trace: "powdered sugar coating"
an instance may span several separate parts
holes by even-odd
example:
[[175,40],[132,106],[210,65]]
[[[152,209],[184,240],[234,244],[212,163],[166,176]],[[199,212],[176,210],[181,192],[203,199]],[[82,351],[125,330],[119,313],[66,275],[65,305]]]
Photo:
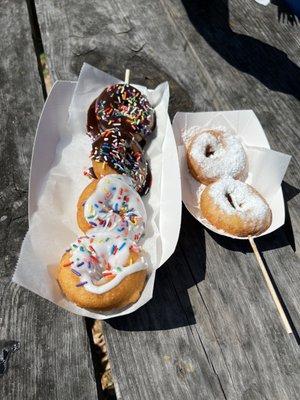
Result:
[[243,173],[246,169],[247,165],[247,159],[245,151],[238,137],[234,135],[231,135],[223,131],[210,129],[204,130],[196,127],[192,127],[187,134],[188,139],[187,146],[190,156],[194,163],[200,167],[203,175],[212,180],[216,180],[222,177],[227,176],[235,177],[240,179],[244,179]]
[[225,212],[232,215],[237,214],[245,220],[253,221],[252,220],[264,221],[270,217],[270,209],[268,205],[262,197],[249,185],[243,182],[234,179],[230,177],[226,177],[210,185],[209,190],[210,196],[218,207]]

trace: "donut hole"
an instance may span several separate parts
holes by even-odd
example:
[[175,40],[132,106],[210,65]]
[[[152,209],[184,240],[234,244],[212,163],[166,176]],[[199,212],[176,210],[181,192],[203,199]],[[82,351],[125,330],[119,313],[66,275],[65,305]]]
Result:
[[105,260],[99,260],[97,264],[90,263],[90,267],[89,272],[92,283],[96,286],[99,286],[103,284],[103,272],[106,270],[110,270],[111,268],[110,264]]
[[92,279],[97,281],[101,279],[102,278],[103,270],[105,270],[99,262],[99,265],[93,267],[93,268],[91,267],[89,272],[91,276]]
[[98,286],[99,286],[103,283],[101,282],[103,277],[103,276],[99,274],[99,275],[94,274],[92,275],[91,276],[91,280],[93,284],[93,285]]
[[226,194],[225,196],[232,208],[233,207],[235,210],[236,208],[233,201],[232,197],[230,193],[226,193]]
[[206,146],[205,152],[205,156],[208,158],[214,155],[215,151],[215,149],[210,144]]
[[130,220],[133,224],[134,224],[138,223],[141,218],[138,216],[134,214],[132,216],[131,214],[129,218]]
[[231,207],[235,209],[236,210],[241,210],[245,204],[244,202],[237,203],[237,200],[235,203],[232,196],[232,194],[228,193],[227,192],[225,196],[229,203]]

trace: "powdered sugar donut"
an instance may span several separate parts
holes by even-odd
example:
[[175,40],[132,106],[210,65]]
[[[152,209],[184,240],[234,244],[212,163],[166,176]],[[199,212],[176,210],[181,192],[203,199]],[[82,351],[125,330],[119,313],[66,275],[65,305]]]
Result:
[[101,310],[105,310],[123,307],[138,300],[143,289],[147,273],[147,265],[140,253],[139,247],[130,238],[107,236],[96,229],[92,229],[86,236],[80,237],[73,243],[63,256],[60,263],[58,275],[58,281],[67,298],[82,307]]
[[85,233],[93,227],[110,234],[122,235],[136,241],[139,240],[144,231],[147,218],[145,207],[141,198],[131,185],[131,179],[125,176],[115,174],[107,175],[98,181],[92,181],[83,192],[79,198],[77,210],[77,219],[80,229]]
[[230,177],[226,177],[206,187],[202,193],[200,201],[200,207],[202,215],[210,223],[217,228],[235,236],[244,237],[257,235],[265,231],[270,226],[272,219],[272,213],[265,199],[251,186],[243,182],[234,179]]
[[196,180],[207,185],[225,176],[230,176],[236,179],[244,180],[246,178],[247,164],[247,159],[245,151],[238,137],[229,134],[220,130],[206,129],[202,129],[198,127],[193,127],[188,133],[188,138],[186,144],[188,166],[191,173]]

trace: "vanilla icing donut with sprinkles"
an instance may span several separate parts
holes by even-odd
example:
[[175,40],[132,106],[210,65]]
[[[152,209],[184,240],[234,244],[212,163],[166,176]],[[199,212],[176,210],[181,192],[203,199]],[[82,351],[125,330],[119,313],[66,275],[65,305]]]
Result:
[[131,179],[129,177],[116,174],[111,175],[107,175],[98,181],[92,182],[83,192],[78,201],[77,214],[77,220],[80,229],[85,232],[93,228],[97,228],[108,234],[119,235],[138,241],[144,232],[147,219],[146,211],[142,200],[138,193],[133,188]]
[[107,235],[97,229],[93,229],[86,235],[78,238],[65,253],[62,258],[60,263],[58,277],[58,282],[66,297],[81,307],[91,309],[106,310],[114,308],[122,308],[134,302],[138,299],[145,284],[147,265],[141,253],[139,246],[133,241],[127,237]]

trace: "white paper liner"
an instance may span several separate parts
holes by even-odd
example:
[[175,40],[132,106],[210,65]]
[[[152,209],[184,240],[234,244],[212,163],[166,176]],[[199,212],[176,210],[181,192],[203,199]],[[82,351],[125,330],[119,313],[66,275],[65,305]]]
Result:
[[249,110],[237,110],[239,111],[196,113],[177,113],[174,118],[173,125],[174,134],[176,139],[180,164],[182,187],[182,198],[185,205],[188,210],[198,221],[211,230],[222,235],[238,239],[248,239],[231,235],[221,230],[217,229],[201,216],[201,211],[199,207],[199,199],[205,187],[193,178],[189,172],[186,159],[186,152],[184,143],[187,139],[187,132],[191,127],[196,126],[207,128],[223,129],[229,133],[237,135],[243,144],[248,158],[248,175],[246,182],[254,187],[267,200],[272,212],[272,224],[267,230],[258,236],[263,236],[274,231],[284,224],[285,216],[284,202],[281,187],[281,183],[289,163],[291,156],[271,150],[264,132],[258,120],[253,111]]
[[[176,153],[176,148],[168,113],[169,89],[167,81],[152,91],[140,86],[134,85],[144,93],[155,107],[156,117],[156,127],[153,140],[149,141],[146,151],[147,158],[150,160],[153,183],[149,194],[143,198],[148,218],[145,235],[139,242],[143,247],[149,270],[149,274],[145,288],[139,300],[134,304],[120,311],[100,312],[90,311],[76,306],[65,298],[55,278],[56,268],[64,251],[80,232],[76,222],[76,205],[80,194],[90,181],[83,174],[83,169],[91,165],[89,157],[91,142],[85,133],[86,113],[90,104],[106,86],[121,81],[87,64],[84,64],[79,77],[69,109],[69,120],[67,111],[64,115],[60,115],[60,106],[65,107],[68,100],[64,98],[64,94],[50,97],[44,109],[35,143],[32,161],[29,206],[29,230],[23,242],[13,281],[49,300],[61,307],[79,315],[100,319],[104,319],[133,312],[152,298],[156,269],[173,253],[178,238],[180,222],[181,195],[175,197],[174,209],[178,216],[172,232],[168,231],[164,222],[164,238],[162,238],[159,229],[162,220],[161,211],[166,212],[169,202],[161,189],[161,181],[170,167],[174,170],[175,178],[170,191],[180,192],[180,186],[178,159],[173,159],[173,165],[165,155],[170,148],[166,149],[164,139],[168,136],[168,145]],[[53,140],[49,139],[49,133],[43,135],[42,128],[50,132],[52,126],[54,131]],[[49,171],[47,174],[39,173],[39,169],[44,169],[43,158]],[[170,245],[165,247],[167,240],[166,235],[168,233]],[[44,146],[47,137],[50,143]]]

